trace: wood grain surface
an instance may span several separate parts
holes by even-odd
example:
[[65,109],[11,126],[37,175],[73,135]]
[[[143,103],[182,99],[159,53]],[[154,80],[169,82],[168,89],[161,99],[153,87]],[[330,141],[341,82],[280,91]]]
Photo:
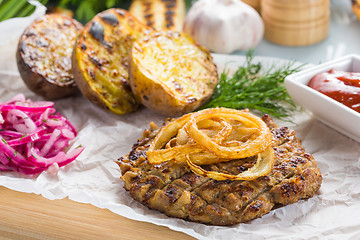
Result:
[[100,239],[104,240],[113,239],[130,240],[145,239],[170,240],[174,239],[189,240],[193,238],[183,233],[170,230],[170,229],[149,223],[140,222],[128,219],[114,213],[106,209],[101,209],[89,204],[85,204],[72,201],[68,199],[54,200],[50,200],[38,195],[19,192],[11,190],[1,186],[0,191],[0,239],[64,239],[69,240],[74,239],[78,240],[83,239]]

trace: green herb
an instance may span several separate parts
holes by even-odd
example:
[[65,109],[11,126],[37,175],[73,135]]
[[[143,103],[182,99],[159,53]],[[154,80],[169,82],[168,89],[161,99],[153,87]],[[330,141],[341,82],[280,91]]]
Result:
[[[131,0],[106,0],[102,1],[94,0],[60,0],[56,5],[61,8],[67,9],[74,10],[75,14],[75,18],[84,24],[91,20],[96,14],[109,8],[114,8],[112,7],[121,8],[128,8],[130,4]],[[55,2],[57,1],[53,1],[51,2]]]
[[247,53],[245,65],[238,68],[231,78],[228,73],[224,71],[220,76],[219,83],[210,101],[201,107],[202,109],[206,108],[223,107],[238,109],[242,109],[247,108],[256,112],[272,115],[273,117],[281,119],[286,119],[292,115],[297,108],[291,98],[288,94],[284,84],[285,77],[299,70],[303,66],[293,67],[293,63],[278,68],[274,65],[268,71],[263,71],[261,63],[253,63],[253,52],[251,51]]
[[1,140],[5,143],[4,144],[8,145],[7,141],[6,140],[2,138]]
[[[0,22],[14,17],[25,17],[31,15],[34,11],[36,7],[35,6],[30,4],[27,0],[3,0],[5,1],[0,1]],[[44,5],[49,1],[46,0],[39,0],[40,3]]]

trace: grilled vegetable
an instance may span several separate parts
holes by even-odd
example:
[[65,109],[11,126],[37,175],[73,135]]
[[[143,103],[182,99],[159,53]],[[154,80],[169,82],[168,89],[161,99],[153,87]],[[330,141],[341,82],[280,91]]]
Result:
[[26,28],[19,41],[16,57],[19,71],[21,76],[28,88],[37,94],[47,99],[57,99],[73,95],[78,92],[71,70],[71,61],[72,49],[78,35],[83,27],[79,22],[67,16],[59,14],[48,14],[34,21],[30,26]]
[[185,17],[186,11],[184,0],[133,0],[130,6],[129,11],[136,17],[148,26],[152,27],[158,30],[169,30],[182,31],[182,28]]
[[130,86],[136,96],[142,104],[154,111],[167,116],[178,116],[196,109],[210,98],[218,81],[217,67],[214,63],[209,51],[195,44],[193,40],[182,33],[171,31],[165,31],[161,32],[155,32],[149,36],[134,43],[132,50],[130,69]]
[[116,114],[123,114],[131,112],[137,109],[139,104],[134,97],[128,84],[129,72],[128,74],[129,55],[133,41],[148,33],[150,29],[141,23],[128,12],[121,9],[109,9],[98,14],[87,24],[76,42],[73,53],[73,73],[77,84],[83,95],[95,104],[107,110]]

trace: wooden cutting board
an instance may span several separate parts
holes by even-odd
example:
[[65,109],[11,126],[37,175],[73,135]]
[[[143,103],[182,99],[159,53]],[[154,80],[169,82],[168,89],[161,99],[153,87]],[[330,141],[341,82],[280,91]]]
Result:
[[165,227],[159,226],[149,223],[140,222],[128,219],[114,213],[106,209],[101,209],[89,204],[85,204],[72,201],[68,199],[54,200],[50,200],[38,195],[19,192],[0,186],[0,239],[64,239],[69,240],[74,239],[78,240],[87,239],[99,239],[103,240],[114,239],[130,240],[145,239],[170,240],[175,239],[188,240],[195,239],[181,232],[173,231]]

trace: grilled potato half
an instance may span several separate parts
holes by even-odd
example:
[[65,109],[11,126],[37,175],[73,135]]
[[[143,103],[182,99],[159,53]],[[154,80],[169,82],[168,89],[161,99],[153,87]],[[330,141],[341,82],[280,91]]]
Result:
[[47,99],[58,99],[70,96],[79,92],[75,83],[74,78],[71,72],[71,59],[73,46],[79,33],[84,28],[81,24],[71,17],[60,14],[46,14],[36,20],[26,28],[20,38],[16,54],[18,68],[22,78],[28,88],[37,94]]
[[133,0],[128,11],[132,14],[142,22],[146,24],[147,26],[152,27],[157,30],[169,30],[182,31],[184,21],[186,13],[186,8],[184,0]]
[[195,110],[210,98],[218,82],[218,77],[217,68],[209,51],[195,44],[194,41],[183,33],[172,31],[160,31],[135,42],[132,49],[130,69],[130,85],[132,90],[139,101],[144,105],[155,112],[168,116],[178,116]]
[[140,22],[124,9],[109,9],[98,14],[86,25],[75,44],[72,58],[73,72],[76,82],[83,95],[96,105],[113,113],[121,115],[134,111],[138,108],[139,104],[132,93],[128,82],[129,76],[129,57],[132,45],[135,40],[149,33],[151,29]]

